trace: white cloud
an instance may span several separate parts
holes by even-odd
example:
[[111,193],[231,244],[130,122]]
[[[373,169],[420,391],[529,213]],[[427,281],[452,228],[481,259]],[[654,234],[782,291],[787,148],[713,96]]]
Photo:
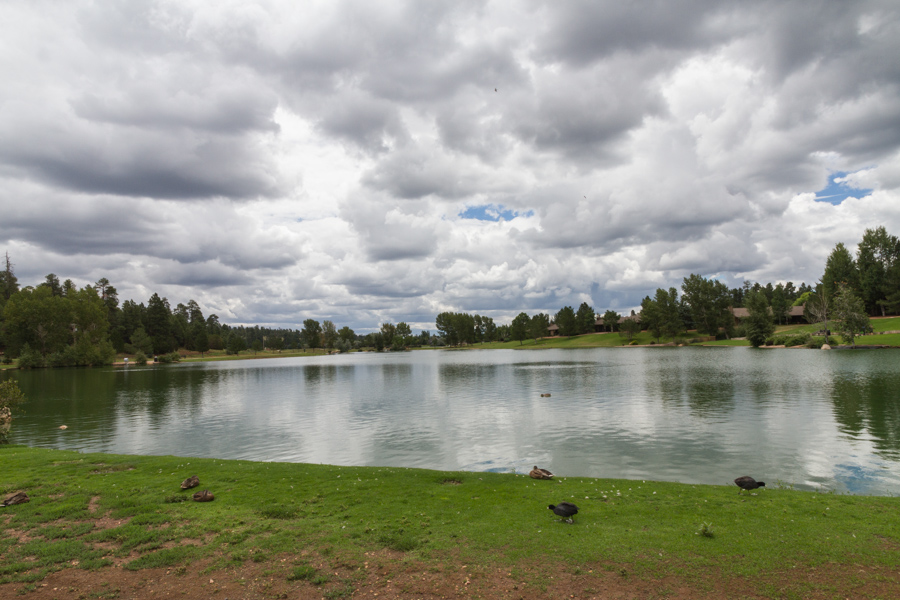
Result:
[[[231,322],[297,325],[310,316],[365,330],[387,320],[411,322],[426,329],[441,310],[466,310],[509,320],[521,310],[545,312],[589,300],[597,309],[629,310],[657,287],[677,286],[692,271],[737,285],[743,280],[815,282],[836,242],[854,248],[866,228],[882,225],[900,235],[900,10],[891,2],[822,5],[679,1],[652,12],[621,3],[460,3],[430,5],[348,1],[297,4],[276,0],[216,3],[148,0],[139,3],[7,1],[0,8],[0,247],[10,253],[22,284],[35,284],[49,271],[84,284],[107,276],[125,297],[144,301],[155,291],[177,303],[192,298]],[[847,186],[873,193],[833,206],[813,199],[837,171]],[[458,217],[472,206],[501,206],[518,216],[496,222]]]

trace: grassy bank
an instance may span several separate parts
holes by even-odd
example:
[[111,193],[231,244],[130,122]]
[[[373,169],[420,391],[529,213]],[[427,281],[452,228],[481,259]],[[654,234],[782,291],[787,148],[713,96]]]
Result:
[[[498,569],[536,589],[542,586],[540,564],[554,572],[590,577],[635,577],[644,581],[675,579],[700,590],[716,581],[755,581],[754,597],[782,597],[788,587],[803,598],[814,589],[801,574],[834,572],[837,576],[828,584],[839,597],[869,589],[899,591],[900,541],[899,499],[802,492],[778,487],[774,481],[756,496],[738,496],[736,487],[566,477],[544,482],[512,474],[449,472],[395,468],[355,467],[96,454],[9,446],[0,448],[0,491],[5,495],[23,489],[31,498],[30,503],[0,508],[0,584],[13,582],[26,593],[54,571],[73,569],[102,572],[110,567],[131,571],[163,567],[178,573],[201,561],[209,571],[257,564],[270,577],[283,581],[299,580],[352,596],[355,576],[375,553],[389,551],[397,570],[411,562],[440,570],[442,565],[480,565],[479,569]],[[192,493],[179,490],[180,482],[195,473],[216,498],[210,504],[186,501]],[[582,509],[571,526],[558,520],[546,507],[564,500],[576,503]]]

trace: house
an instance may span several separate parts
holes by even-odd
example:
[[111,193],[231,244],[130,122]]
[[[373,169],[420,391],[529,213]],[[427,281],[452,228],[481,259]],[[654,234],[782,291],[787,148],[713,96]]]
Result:
[[551,324],[548,328],[548,335],[551,336],[558,336],[559,334],[559,326],[554,323],[555,324]]

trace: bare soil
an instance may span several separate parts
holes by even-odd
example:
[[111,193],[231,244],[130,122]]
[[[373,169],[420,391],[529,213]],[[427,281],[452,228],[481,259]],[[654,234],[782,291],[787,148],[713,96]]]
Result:
[[[410,560],[401,553],[385,550],[367,554],[363,565],[350,566],[331,559],[310,556],[307,552],[270,559],[263,563],[246,562],[235,568],[209,570],[210,561],[165,569],[128,570],[119,565],[88,572],[76,567],[59,571],[34,584],[15,583],[0,585],[0,598],[67,599],[114,599],[211,598],[223,600],[350,598],[381,600],[404,599],[487,598],[530,600],[558,598],[634,599],[807,598],[900,598],[900,571],[850,565],[834,565],[802,572],[791,571],[758,578],[722,577],[710,571],[700,581],[634,576],[626,566],[604,565],[575,569],[563,564],[508,567],[463,564],[455,560],[439,563]],[[288,580],[294,566],[309,563],[330,580],[318,585],[310,582]]]

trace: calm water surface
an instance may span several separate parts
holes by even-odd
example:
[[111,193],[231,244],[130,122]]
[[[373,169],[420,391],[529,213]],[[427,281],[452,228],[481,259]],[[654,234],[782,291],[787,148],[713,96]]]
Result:
[[561,475],[645,479],[722,484],[744,474],[805,489],[825,489],[864,494],[900,494],[900,354],[894,351],[755,350],[747,348],[628,348],[524,351],[436,351],[239,361],[148,367],[8,372],[0,377],[15,377],[28,398],[27,413],[16,419],[11,436],[14,443],[93,452],[195,456],[253,460],[526,472],[536,463]]

